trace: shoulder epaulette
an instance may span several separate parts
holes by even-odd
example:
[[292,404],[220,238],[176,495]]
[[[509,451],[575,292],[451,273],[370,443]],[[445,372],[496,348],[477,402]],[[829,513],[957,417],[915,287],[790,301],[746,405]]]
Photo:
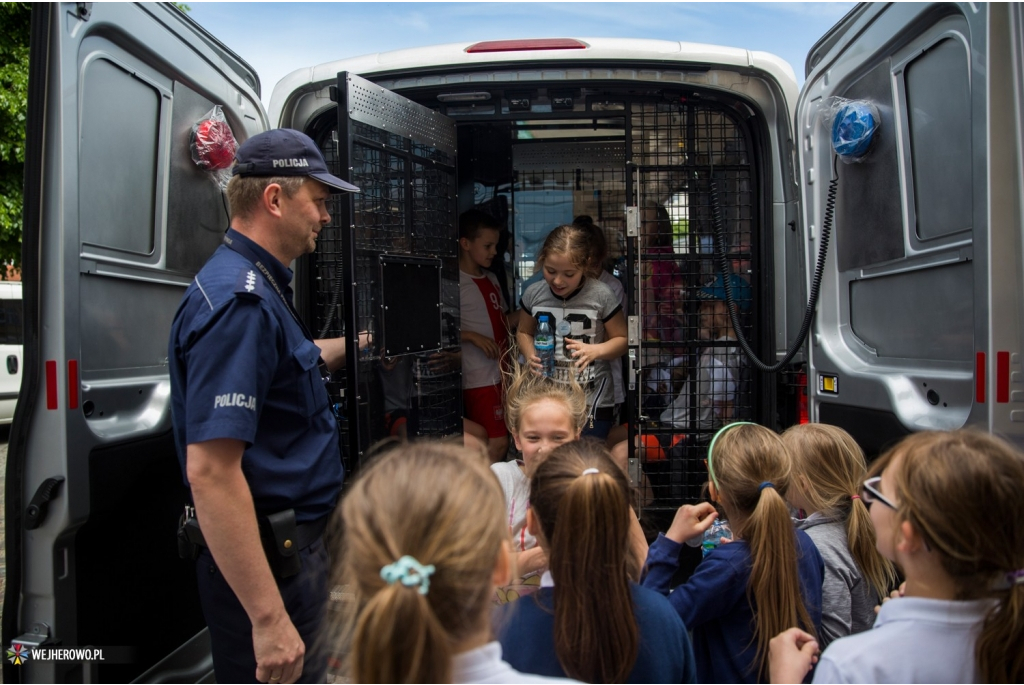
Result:
[[255,268],[250,265],[249,268],[243,269],[239,274],[234,291],[234,294],[239,297],[244,297],[258,300],[263,298],[263,292],[264,284],[263,280],[257,272]]

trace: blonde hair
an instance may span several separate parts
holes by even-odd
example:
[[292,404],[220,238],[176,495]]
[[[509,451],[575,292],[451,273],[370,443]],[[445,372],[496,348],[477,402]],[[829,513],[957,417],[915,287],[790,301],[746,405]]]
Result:
[[754,638],[757,644],[757,661],[761,674],[767,674],[768,642],[776,635],[793,626],[798,626],[814,635],[815,629],[804,602],[799,583],[797,538],[784,497],[790,485],[791,475],[790,457],[780,437],[769,429],[753,424],[736,424],[722,429],[708,454],[709,469],[713,474],[713,482],[730,515],[733,532],[749,544],[751,559],[751,569],[747,592],[755,620]]
[[505,384],[505,420],[510,433],[518,435],[523,413],[531,406],[540,400],[549,399],[561,403],[569,414],[574,434],[578,434],[584,426],[587,416],[587,400],[585,391],[575,378],[575,374],[569,374],[569,383],[557,382],[545,376],[536,373],[527,365],[522,365],[515,361],[517,354],[513,348],[508,368],[503,373],[503,380]]
[[827,424],[805,424],[791,427],[783,433],[782,440],[787,447],[793,461],[794,476],[803,475],[806,487],[802,487],[798,478],[794,483],[815,511],[836,512],[845,519],[848,546],[854,561],[881,601],[896,582],[895,566],[877,551],[875,531],[867,507],[858,496],[867,471],[864,453],[854,439],[843,429]]
[[[454,444],[419,441],[402,444],[379,457],[357,477],[338,509],[342,525],[341,558],[335,570],[334,585],[346,586],[349,596],[341,616],[328,634],[347,654],[347,676],[354,682],[384,683],[451,682],[452,658],[458,645],[489,630],[489,608],[493,591],[492,580],[500,550],[507,538],[503,492],[490,470],[475,454]],[[434,568],[426,594],[400,583],[388,584],[381,576],[382,568],[408,555]]]
[[[943,568],[955,583],[960,600],[991,598],[998,600],[984,619],[974,650],[979,682],[1023,682],[1024,674],[1024,584],[1013,582],[1012,574],[1024,571],[1024,454],[1001,439],[971,429],[948,432],[922,432],[907,437],[881,457],[871,471],[890,470],[897,505],[896,526],[906,520],[925,538],[933,552],[938,554]],[[1000,529],[997,535],[989,531],[995,521]]]
[[565,255],[573,266],[587,275],[591,274],[592,269],[595,262],[595,247],[593,239],[589,231],[583,227],[571,224],[565,224],[557,227],[548,234],[537,256],[537,263],[542,267],[547,258],[552,254]]
[[[629,582],[629,570],[632,563],[629,532],[630,519],[629,486],[624,473],[613,462],[605,449],[591,439],[562,444],[536,467],[530,482],[530,505],[549,544],[549,566],[554,582],[554,638],[556,655],[567,675],[585,682],[610,683],[625,682],[633,668],[639,652],[639,634]],[[582,476],[589,468],[597,471]]]
[[252,176],[233,176],[229,181],[226,192],[231,218],[241,218],[250,216],[258,206],[264,191],[271,184],[278,184],[285,195],[290,198],[294,196],[305,182],[308,177],[302,176],[272,177]]

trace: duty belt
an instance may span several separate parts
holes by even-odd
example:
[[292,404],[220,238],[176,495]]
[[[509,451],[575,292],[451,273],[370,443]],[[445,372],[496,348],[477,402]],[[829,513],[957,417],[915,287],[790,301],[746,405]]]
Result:
[[[261,541],[269,563],[277,576],[281,578],[286,578],[296,574],[302,568],[298,552],[308,547],[321,538],[326,528],[329,516],[324,516],[313,521],[300,524],[296,524],[294,510],[290,509],[274,514],[258,517]],[[188,542],[199,547],[208,547],[198,522],[194,515],[194,507],[187,506],[179,534],[183,534]]]

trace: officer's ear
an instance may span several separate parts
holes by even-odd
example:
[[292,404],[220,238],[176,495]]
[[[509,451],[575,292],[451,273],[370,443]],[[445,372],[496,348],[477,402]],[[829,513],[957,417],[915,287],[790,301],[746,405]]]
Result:
[[263,209],[273,216],[280,218],[282,215],[282,202],[284,194],[282,187],[276,183],[270,183],[264,189],[261,200]]

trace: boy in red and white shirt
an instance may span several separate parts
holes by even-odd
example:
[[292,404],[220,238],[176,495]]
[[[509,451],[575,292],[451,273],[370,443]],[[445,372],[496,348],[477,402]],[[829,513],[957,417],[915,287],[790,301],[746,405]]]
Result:
[[469,210],[460,216],[459,252],[464,413],[467,418],[483,426],[488,434],[488,451],[492,462],[504,461],[508,447],[508,436],[505,421],[500,362],[508,347],[508,326],[505,314],[506,306],[496,275],[487,270],[496,255],[501,226],[496,219],[478,210]]

